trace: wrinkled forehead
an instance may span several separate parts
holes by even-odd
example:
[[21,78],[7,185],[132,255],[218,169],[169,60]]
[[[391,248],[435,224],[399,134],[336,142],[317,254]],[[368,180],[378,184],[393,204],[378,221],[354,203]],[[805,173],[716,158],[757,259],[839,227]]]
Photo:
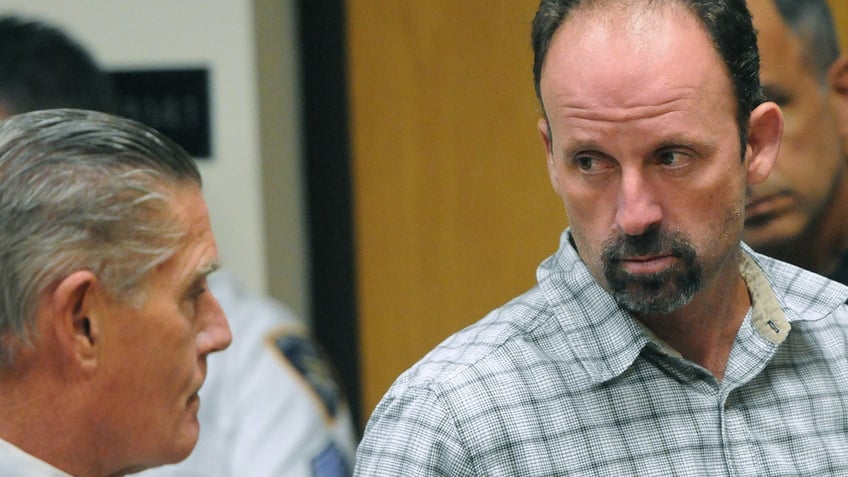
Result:
[[641,102],[641,97],[649,96],[652,101],[667,94],[673,95],[682,88],[704,90],[709,82],[718,82],[732,98],[732,86],[722,61],[708,34],[696,16],[678,1],[661,1],[648,8],[629,1],[611,8],[587,7],[574,11],[553,36],[541,76],[542,98],[547,111],[549,100],[576,100],[591,96],[605,99],[611,105],[625,105]]
[[[567,48],[579,51],[586,48],[591,55],[601,57],[603,53],[595,49],[599,44],[616,45],[636,51],[653,50],[667,43],[674,43],[680,38],[679,31],[699,30],[708,36],[698,17],[680,0],[645,0],[637,1],[617,0],[586,1],[573,10],[561,23],[551,40],[551,48],[558,43]],[[566,34],[570,41],[563,45],[556,39]]]

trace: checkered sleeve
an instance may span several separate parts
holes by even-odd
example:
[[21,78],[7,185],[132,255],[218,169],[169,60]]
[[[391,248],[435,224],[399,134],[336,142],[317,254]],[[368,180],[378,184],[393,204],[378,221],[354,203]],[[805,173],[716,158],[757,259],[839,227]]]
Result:
[[472,476],[477,474],[472,470],[469,456],[459,437],[454,420],[436,393],[428,389],[416,388],[407,390],[400,396],[387,395],[376,408],[369,421],[362,441],[358,449],[355,476],[415,477],[420,476]]

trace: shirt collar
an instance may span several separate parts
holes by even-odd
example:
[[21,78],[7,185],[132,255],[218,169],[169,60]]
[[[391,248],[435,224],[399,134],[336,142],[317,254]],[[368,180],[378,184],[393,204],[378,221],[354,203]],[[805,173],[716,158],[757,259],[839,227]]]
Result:
[[[631,366],[646,345],[652,343],[669,355],[679,357],[679,353],[663,342],[620,307],[611,296],[595,281],[570,241],[570,228],[562,233],[558,252],[543,262],[537,270],[537,278],[541,289],[554,311],[554,316],[564,333],[574,355],[594,382],[602,382],[618,376]],[[820,319],[844,302],[848,294],[848,288],[791,266],[754,253],[747,245],[742,244],[742,259],[740,263],[740,272],[745,280],[752,298],[751,321],[759,336],[773,345],[779,345],[789,333],[791,321]],[[816,293],[799,293],[791,284],[800,278],[811,284]]]
[[785,340],[791,328],[775,292],[763,271],[752,259],[748,253],[743,252],[740,261],[740,271],[746,283],[751,301],[751,322],[758,334],[772,344],[779,345]]
[[13,471],[13,475],[21,477],[72,477],[71,475],[60,470],[33,456],[5,440],[0,439],[0,470]]
[[784,311],[786,320],[790,322],[803,321],[817,321],[834,312],[836,308],[846,303],[848,299],[848,286],[792,265],[755,252],[747,245],[743,243],[742,250],[750,259],[751,263],[762,271],[763,278],[774,292],[780,308]]
[[553,314],[564,334],[574,358],[581,363],[588,377],[595,382],[602,382],[618,376],[630,366],[650,339],[635,322],[595,280],[570,242],[570,229],[566,229],[562,235],[558,252],[543,262],[537,270],[537,277],[540,288],[553,310]]

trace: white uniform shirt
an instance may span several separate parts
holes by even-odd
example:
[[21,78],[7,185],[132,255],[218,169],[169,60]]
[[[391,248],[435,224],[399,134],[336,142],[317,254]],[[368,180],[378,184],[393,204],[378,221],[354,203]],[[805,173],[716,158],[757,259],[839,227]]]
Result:
[[210,277],[210,287],[227,315],[233,335],[232,345],[226,350],[209,356],[207,378],[200,392],[201,402],[199,417],[201,428],[199,441],[189,458],[181,463],[149,470],[136,475],[147,477],[163,476],[202,477],[247,476],[339,477],[351,475],[356,441],[350,412],[327,363],[306,333],[305,327],[291,312],[276,301],[249,295],[226,272],[217,272]]
[[4,440],[0,439],[0,476],[5,477],[71,477],[70,475],[50,465],[27,453],[19,448]]

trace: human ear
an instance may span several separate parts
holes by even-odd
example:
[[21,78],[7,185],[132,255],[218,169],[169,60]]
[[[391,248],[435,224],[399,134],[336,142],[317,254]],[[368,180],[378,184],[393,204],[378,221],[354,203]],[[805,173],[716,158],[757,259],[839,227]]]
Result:
[[51,304],[52,328],[61,349],[61,354],[71,362],[91,371],[96,365],[96,350],[99,343],[99,323],[95,316],[97,300],[95,296],[98,282],[97,276],[87,270],[80,270],[72,273],[60,281],[50,295]]
[[836,125],[847,151],[848,149],[848,56],[842,55],[832,64],[828,71],[827,79],[830,87],[832,104],[836,121]]
[[550,179],[553,188],[557,195],[561,194],[560,188],[554,161],[552,146],[552,137],[551,137],[549,124],[546,118],[542,117],[537,121],[537,126],[541,136],[545,150],[546,156],[546,161]]
[[750,116],[746,150],[747,184],[752,185],[764,181],[768,176],[773,166],[778,154],[783,133],[783,115],[779,107],[774,102],[763,102],[752,111]]

